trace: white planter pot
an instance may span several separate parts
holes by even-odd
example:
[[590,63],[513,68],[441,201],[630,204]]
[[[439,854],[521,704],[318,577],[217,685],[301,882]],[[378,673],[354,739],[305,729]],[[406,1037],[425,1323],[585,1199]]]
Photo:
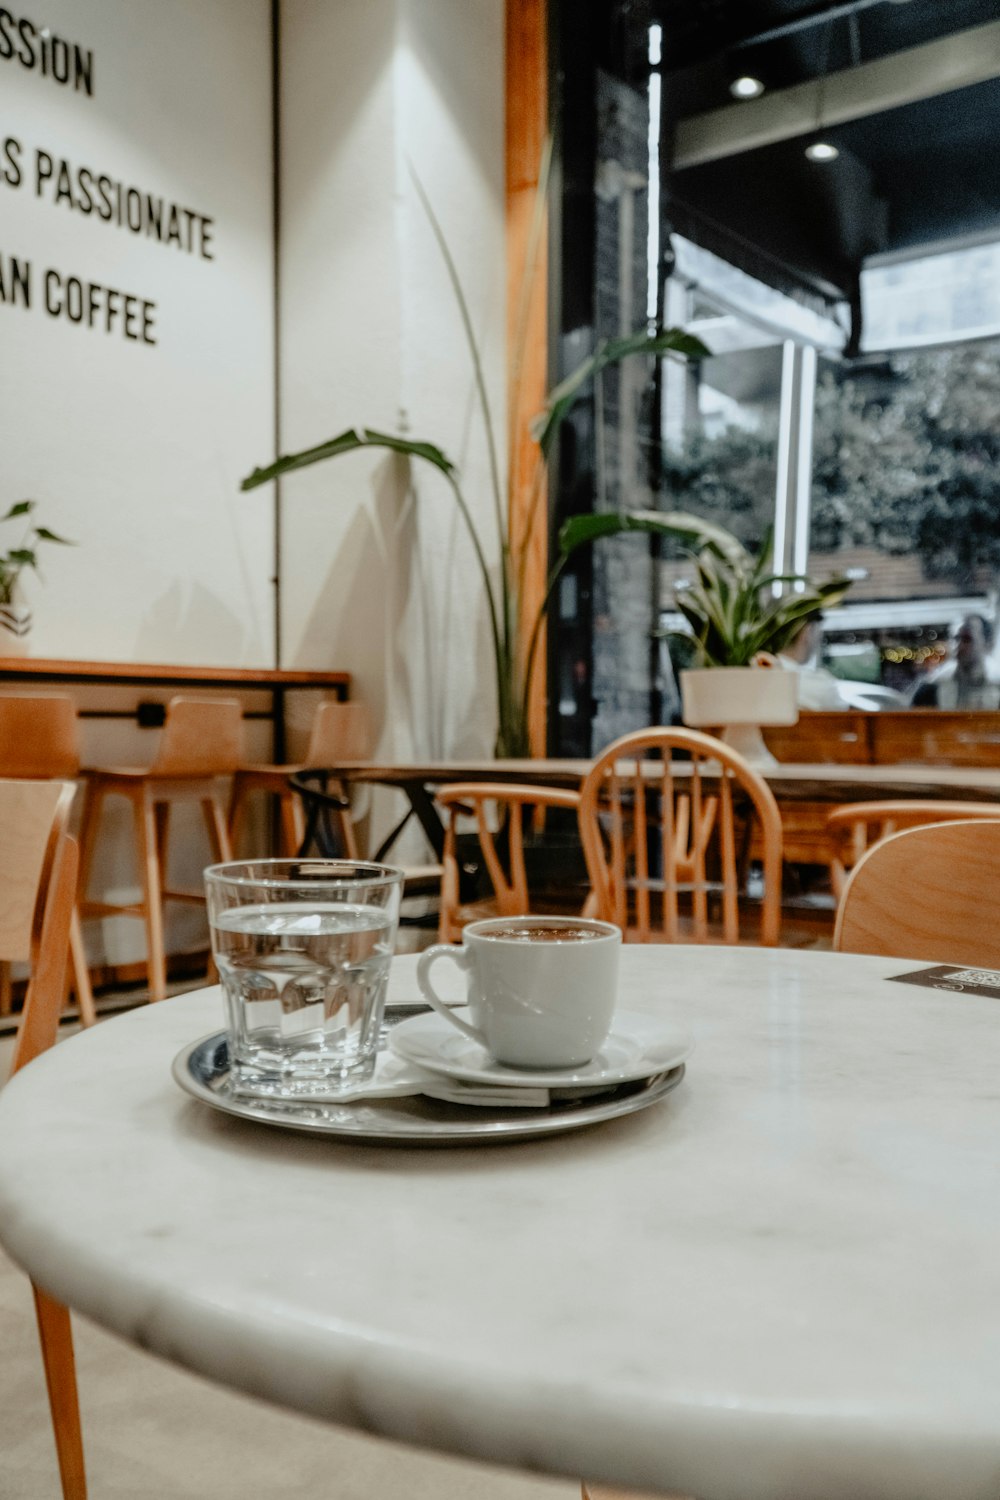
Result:
[[12,657],[25,655],[30,651],[29,638],[32,621],[32,614],[30,609],[24,606],[15,604],[0,604],[0,656]]
[[773,767],[778,763],[767,749],[760,732],[760,725],[794,725],[799,718],[796,673],[779,668],[755,667],[724,667],[681,671],[680,678],[684,723],[691,727],[721,731],[721,739],[756,768]]

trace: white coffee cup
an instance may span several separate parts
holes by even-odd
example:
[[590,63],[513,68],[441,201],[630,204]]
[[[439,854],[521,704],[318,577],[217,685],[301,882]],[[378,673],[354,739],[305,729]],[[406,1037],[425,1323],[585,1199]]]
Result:
[[[464,928],[462,946],[434,945],[418,958],[417,979],[424,998],[448,1022],[480,1044],[500,1063],[525,1068],[574,1068],[590,1062],[608,1036],[617,999],[621,929],[608,923],[580,918],[513,917],[474,922]],[[429,979],[433,966],[446,958],[468,973],[468,1021],[441,1000]]]

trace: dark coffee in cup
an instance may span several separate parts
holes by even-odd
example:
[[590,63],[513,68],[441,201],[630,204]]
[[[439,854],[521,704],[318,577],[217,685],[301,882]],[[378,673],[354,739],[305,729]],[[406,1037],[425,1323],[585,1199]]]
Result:
[[605,935],[600,929],[567,924],[551,923],[528,924],[523,921],[505,926],[495,926],[483,931],[482,935],[484,939],[535,943],[539,942],[554,943],[588,941],[598,939]]

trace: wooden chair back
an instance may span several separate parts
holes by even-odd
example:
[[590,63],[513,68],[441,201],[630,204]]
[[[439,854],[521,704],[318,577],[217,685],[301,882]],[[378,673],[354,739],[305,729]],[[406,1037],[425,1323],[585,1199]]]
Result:
[[907,710],[901,713],[876,713],[871,716],[873,759],[876,764],[894,764],[992,766],[1000,766],[1000,713],[985,711],[946,711],[931,708]]
[[827,816],[826,835],[833,892],[838,898],[842,895],[848,874],[866,852],[886,837],[903,830],[937,823],[1000,818],[1000,804],[965,801],[902,799],[842,805]]
[[[0,955],[5,959],[29,958],[31,971],[13,1054],[12,1071],[17,1071],[55,1043],[63,1000],[70,927],[75,904],[78,867],[77,845],[66,833],[74,789],[71,783],[48,780],[19,781],[1,780],[0,799]],[[36,1286],[33,1290],[64,1500],[86,1500],[86,1482],[69,1311]]]
[[735,751],[709,735],[685,728],[644,730],[618,739],[597,759],[581,786],[579,816],[581,836],[594,896],[593,915],[620,925],[627,939],[736,943],[740,937],[740,903],[745,883],[745,856],[754,822],[758,825],[765,889],[760,914],[760,942],[773,946],[779,939],[781,908],[782,832],[779,811],[769,787]]
[[355,701],[326,701],[317,707],[313,720],[304,765],[308,768],[320,768],[332,765],[342,760],[364,760],[371,754],[371,723],[367,704]]
[[76,844],[67,836],[68,820],[74,793],[73,783],[54,781],[23,781],[0,779],[0,849],[0,958],[6,961],[27,961],[32,968],[14,1056],[15,1070],[54,1041],[63,1002],[70,923],[74,907],[77,867]]
[[169,701],[158,753],[150,771],[151,775],[159,777],[221,776],[234,773],[243,761],[243,729],[241,704],[236,700],[189,698],[177,696]]
[[[522,784],[484,783],[456,783],[440,787],[435,798],[446,817],[439,919],[439,941],[459,942],[462,929],[470,920],[492,916],[522,916],[532,912],[532,900],[525,860],[525,814],[532,816],[541,810],[556,809],[577,813],[580,799],[575,791]],[[460,892],[462,868],[458,845],[459,826],[463,818],[474,818],[481,853],[493,890],[492,901],[463,905]]]
[[0,695],[0,777],[36,779],[72,779],[78,775],[80,760],[77,710],[73,699],[66,695],[19,694],[10,696]]
[[834,936],[835,950],[979,967],[1000,968],[1000,924],[996,917],[995,893],[1000,887],[1000,820],[992,819],[935,824],[903,830],[884,839],[862,857],[847,881],[838,912]]
[[867,764],[871,761],[870,721],[878,716],[860,711],[810,711],[802,710],[797,724],[790,726],[766,726],[761,730],[766,743],[771,752],[780,763],[831,764]]

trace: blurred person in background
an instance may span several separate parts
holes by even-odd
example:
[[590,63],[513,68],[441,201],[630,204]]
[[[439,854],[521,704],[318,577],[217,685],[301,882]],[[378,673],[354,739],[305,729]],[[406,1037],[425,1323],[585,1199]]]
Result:
[[823,636],[822,613],[818,611],[806,618],[799,631],[777,656],[776,660],[781,667],[797,673],[799,708],[809,710],[843,710],[849,706],[839,688],[837,679],[831,672],[819,665]]
[[951,657],[917,688],[911,702],[914,707],[933,707],[949,710],[995,710],[1000,708],[1000,672],[990,656],[995,639],[992,624],[982,616],[973,613],[962,621],[953,637]]

